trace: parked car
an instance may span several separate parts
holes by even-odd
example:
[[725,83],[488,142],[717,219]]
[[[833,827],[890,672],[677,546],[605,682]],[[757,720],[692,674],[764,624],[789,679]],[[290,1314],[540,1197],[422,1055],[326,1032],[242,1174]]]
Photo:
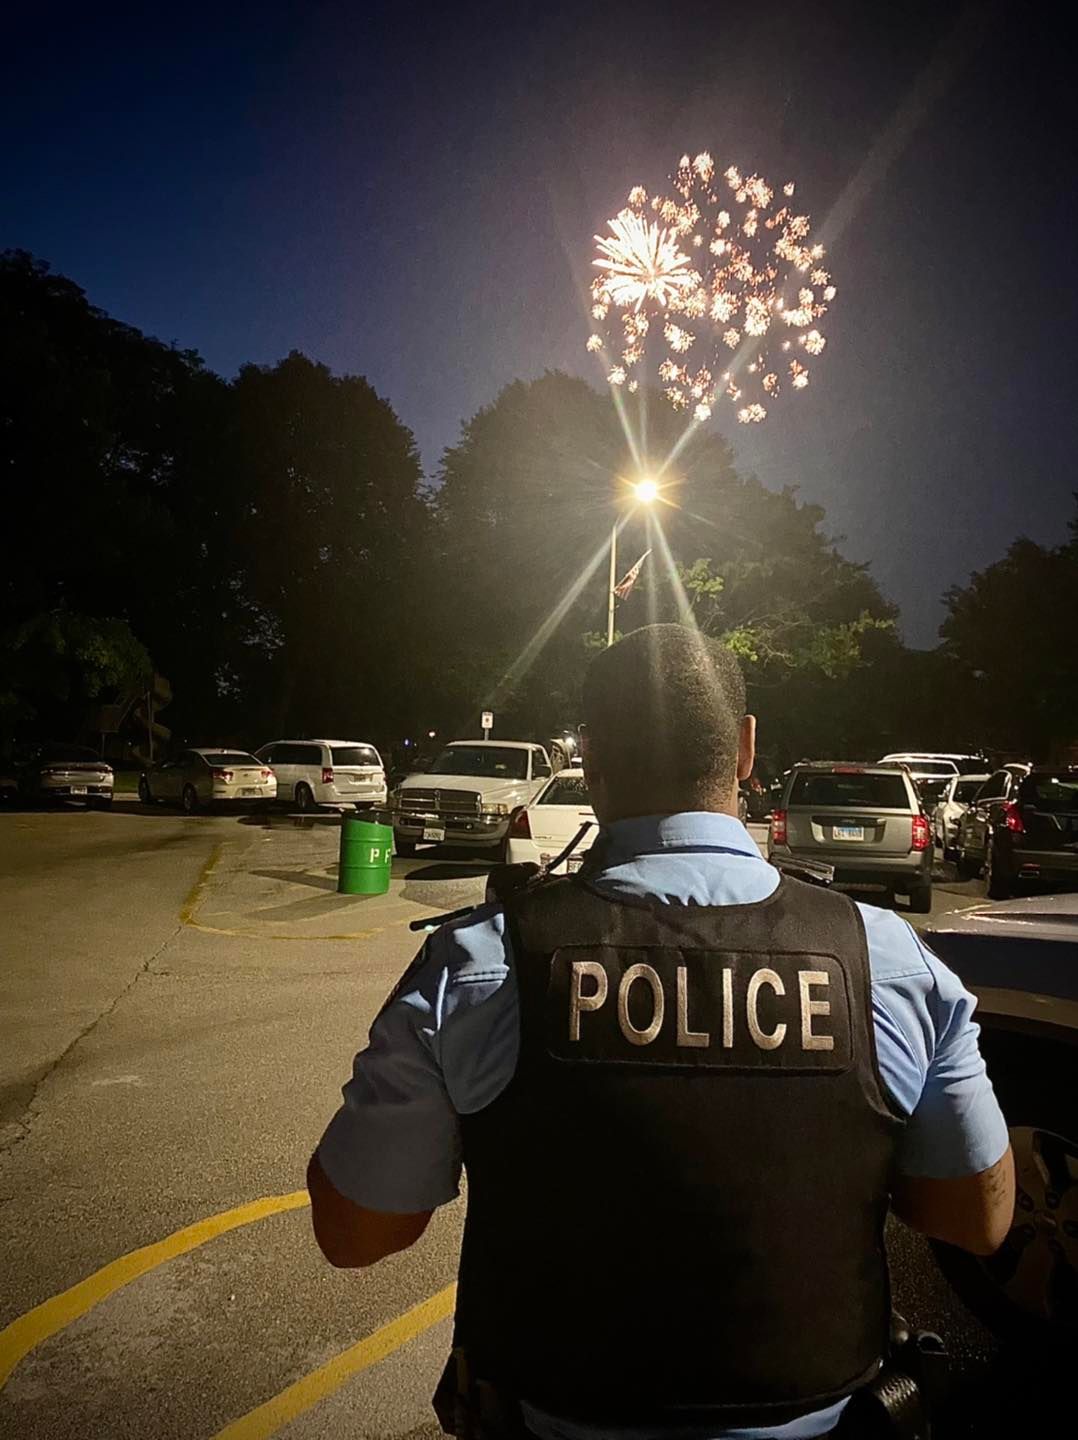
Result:
[[1078,767],[1034,768],[1021,772],[1016,767],[996,774],[982,786],[962,823],[959,865],[967,875],[982,863],[989,898],[1008,899],[1022,884],[1039,883],[1078,889]]
[[891,766],[896,765],[906,766],[915,782],[938,780],[946,780],[960,773],[959,761],[962,757],[950,755],[931,754],[926,752],[903,752],[885,755],[878,764]]
[[187,813],[195,813],[198,809],[224,803],[254,803],[274,800],[277,792],[277,782],[272,770],[249,753],[222,748],[199,748],[183,751],[174,759],[165,761],[143,771],[139,781],[139,798],[147,805],[163,802],[179,803]]
[[1017,1171],[1017,1202],[1013,1227],[999,1252],[985,1260],[941,1244],[935,1247],[941,1267],[965,1303],[1000,1337],[1017,1339],[1033,1349],[1042,1340],[1062,1340],[1067,1354],[1078,1337],[1078,1089],[1073,1082],[1078,1069],[1078,895],[1067,893],[986,905],[940,917],[925,934],[927,942],[977,996],[980,1046],[1009,1127]]
[[1028,773],[1030,766],[1026,764],[1007,764],[992,772],[979,788],[960,819],[956,841],[956,862],[959,876],[967,880],[979,874],[986,860],[990,831],[997,816],[1003,815],[1005,806],[1015,798],[1018,782]]
[[18,758],[16,766],[20,795],[29,801],[41,803],[63,800],[77,800],[89,806],[107,808],[113,803],[114,775],[111,766],[99,758],[93,749],[73,744],[49,742],[29,749]]
[[932,811],[933,838],[946,860],[956,859],[958,833],[960,820],[979,789],[989,777],[987,773],[956,776],[947,781]]
[[565,870],[570,873],[579,869],[584,853],[590,848],[598,833],[598,827],[582,769],[578,766],[560,769],[539,791],[528,805],[517,811],[510,824],[506,857],[510,863],[532,862],[544,866],[561,853],[586,822],[592,826],[566,861]]
[[909,772],[901,765],[885,764],[870,766],[831,762],[795,765],[786,784],[779,808],[773,812],[768,839],[768,858],[777,864],[789,857],[819,861],[834,867],[834,883],[880,885],[908,896],[910,908],[917,913],[931,912],[932,845],[930,828]]
[[272,768],[277,779],[277,799],[294,803],[298,810],[307,811],[319,806],[353,806],[359,809],[385,804],[387,799],[386,775],[382,759],[376,748],[368,742],[343,740],[284,740],[266,745],[256,752],[257,758]]
[[428,842],[475,846],[506,853],[511,816],[532,800],[552,772],[549,757],[543,746],[521,741],[459,740],[444,748],[426,774],[407,777],[393,795],[395,850],[401,856],[414,855],[417,843]]

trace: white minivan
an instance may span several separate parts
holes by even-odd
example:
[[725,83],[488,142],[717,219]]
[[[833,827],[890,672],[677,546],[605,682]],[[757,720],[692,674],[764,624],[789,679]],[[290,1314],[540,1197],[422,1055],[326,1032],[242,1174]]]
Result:
[[277,777],[277,799],[289,802],[303,812],[319,806],[353,806],[363,808],[385,804],[387,796],[386,776],[382,760],[376,748],[369,743],[349,740],[307,739],[274,741],[256,752],[259,759],[272,768]]

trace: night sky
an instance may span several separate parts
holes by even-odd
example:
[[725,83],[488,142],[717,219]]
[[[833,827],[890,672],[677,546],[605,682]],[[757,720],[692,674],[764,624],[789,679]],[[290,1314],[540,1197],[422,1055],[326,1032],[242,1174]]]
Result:
[[429,475],[464,420],[512,380],[559,366],[599,380],[582,345],[590,328],[583,302],[595,234],[637,181],[657,189],[682,152],[709,149],[719,163],[798,183],[798,198],[825,230],[838,297],[825,326],[830,343],[805,393],[790,396],[751,434],[718,411],[741,468],[826,506],[829,526],[901,607],[906,638],[918,646],[934,644],[942,590],[998,556],[1019,532],[1052,544],[1063,539],[1074,488],[1075,178],[1072,89],[1076,55],[1061,8],[878,4],[512,4],[381,5],[349,4],[26,7],[5,33],[0,247],[26,247],[78,282],[98,306],[162,339],[196,349],[226,376],[247,360],[271,364],[295,347],[341,371],[364,373],[415,432]]

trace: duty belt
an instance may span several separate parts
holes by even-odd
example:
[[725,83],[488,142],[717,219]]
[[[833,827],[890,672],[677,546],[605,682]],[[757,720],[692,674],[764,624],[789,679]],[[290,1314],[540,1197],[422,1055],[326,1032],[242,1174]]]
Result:
[[[891,1351],[874,1382],[853,1394],[833,1435],[842,1440],[931,1440],[931,1413],[942,1396],[946,1375],[947,1356],[940,1336],[928,1331],[911,1332],[897,1314],[892,1320]],[[435,1412],[444,1432],[463,1440],[533,1440],[533,1434],[526,1426],[519,1401],[472,1374],[465,1349],[455,1348],[433,1398]]]

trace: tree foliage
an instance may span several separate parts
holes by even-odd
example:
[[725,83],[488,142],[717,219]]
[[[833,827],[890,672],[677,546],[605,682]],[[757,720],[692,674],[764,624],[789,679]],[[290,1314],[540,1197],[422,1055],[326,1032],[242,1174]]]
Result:
[[1049,759],[1078,737],[1078,514],[1071,523],[1072,541],[1052,549],[1023,538],[1015,541],[1001,560],[972,575],[967,586],[950,588],[945,597],[948,613],[941,627],[944,654],[951,665],[966,678],[966,699],[987,741],[1001,750]]

